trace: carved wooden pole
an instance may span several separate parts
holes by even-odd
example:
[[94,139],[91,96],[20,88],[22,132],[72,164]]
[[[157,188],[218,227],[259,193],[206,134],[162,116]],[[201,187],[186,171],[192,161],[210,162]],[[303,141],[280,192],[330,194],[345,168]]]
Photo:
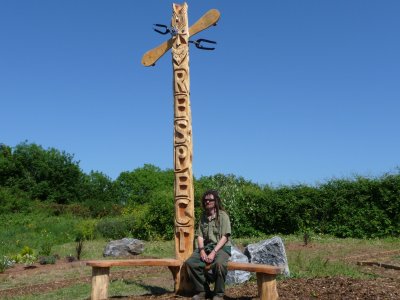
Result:
[[[175,176],[174,187],[175,209],[175,257],[183,261],[190,257],[193,251],[194,227],[194,193],[192,169],[192,127],[190,101],[189,51],[189,44],[188,7],[185,2],[183,5],[173,4],[173,13],[171,22],[171,26],[175,31],[176,34],[172,46],[173,81],[174,107],[174,168]],[[178,275],[178,281],[174,291],[177,293],[185,293],[189,291],[191,286],[186,273],[186,269],[181,269]]]
[[[190,257],[193,251],[194,229],[194,193],[192,169],[192,126],[190,100],[189,52],[189,37],[211,26],[216,24],[221,14],[215,9],[210,10],[189,29],[188,22],[188,5],[185,3],[181,5],[177,4],[173,4],[173,12],[170,31],[173,33],[173,37],[159,46],[145,53],[142,59],[142,64],[146,66],[154,65],[157,60],[172,47],[173,81],[174,111],[174,169],[175,175],[174,188],[175,210],[175,257],[183,262]],[[175,292],[185,294],[193,291],[184,268],[172,268],[175,280]]]
[[185,3],[182,5],[173,4],[173,13],[171,25],[176,31],[176,35],[172,46],[174,109],[174,146],[175,196],[175,254],[177,259],[185,260],[190,256],[193,251],[194,227],[194,194],[192,168],[192,131],[191,120],[190,97],[189,56],[189,32],[187,11],[188,5]]

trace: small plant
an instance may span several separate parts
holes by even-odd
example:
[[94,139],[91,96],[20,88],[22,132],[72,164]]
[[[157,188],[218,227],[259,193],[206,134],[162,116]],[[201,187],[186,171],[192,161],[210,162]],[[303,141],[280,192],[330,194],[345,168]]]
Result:
[[76,258],[74,256],[70,255],[66,256],[67,263],[68,262],[72,262],[76,260]]
[[17,254],[13,256],[12,255],[12,260],[16,263],[21,263],[25,264],[26,267],[31,266],[36,262],[37,258],[34,254],[33,249],[32,249],[28,246],[24,246],[24,248]]
[[21,262],[25,264],[25,267],[29,267],[34,266],[32,265],[36,262],[37,258],[32,254],[26,254],[22,256],[22,260]]
[[303,241],[305,246],[307,246],[311,241],[311,235],[309,231],[307,229],[305,232],[304,230],[303,237]]
[[56,260],[56,257],[53,255],[49,255],[51,256],[43,256],[39,258],[39,263],[42,265],[51,264],[55,264]]
[[23,246],[25,247],[21,250],[20,255],[23,256],[28,255],[26,254],[30,255],[33,255],[33,249],[32,249],[28,246]]
[[52,242],[50,240],[46,240],[42,242],[40,246],[39,255],[46,256],[50,256],[51,252],[51,250],[53,246]]
[[80,260],[83,249],[84,239],[81,237],[77,237],[76,240],[76,245],[75,250],[76,248],[76,254],[77,260]]
[[11,268],[15,263],[15,261],[11,259],[6,256],[3,256],[0,260],[0,273],[3,273],[7,268]]

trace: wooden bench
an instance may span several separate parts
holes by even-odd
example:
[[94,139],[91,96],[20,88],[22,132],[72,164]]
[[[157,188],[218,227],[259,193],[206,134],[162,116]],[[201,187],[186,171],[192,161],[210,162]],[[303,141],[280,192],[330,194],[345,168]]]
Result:
[[[173,276],[174,282],[176,288],[178,279],[177,275],[183,264],[182,261],[175,259],[128,259],[124,260],[103,260],[89,261],[85,264],[92,267],[92,283],[91,300],[100,300],[108,298],[108,292],[110,267],[123,266],[129,267],[136,266],[165,266],[169,268]],[[228,270],[239,270],[252,272],[256,272],[259,298],[262,300],[273,300],[278,299],[278,296],[276,282],[276,276],[282,273],[283,268],[268,265],[247,263],[232,262],[228,262]]]

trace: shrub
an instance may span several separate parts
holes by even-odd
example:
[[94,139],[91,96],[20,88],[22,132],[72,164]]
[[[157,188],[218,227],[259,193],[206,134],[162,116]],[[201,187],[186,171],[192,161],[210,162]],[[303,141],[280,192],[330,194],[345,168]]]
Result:
[[0,273],[3,273],[7,268],[11,268],[15,263],[15,261],[11,259],[6,256],[3,256],[0,260]]
[[83,220],[76,225],[75,227],[76,235],[76,239],[90,240],[94,240],[96,236],[96,228],[98,221],[94,219],[90,219],[86,220]]
[[39,263],[42,265],[51,264],[55,264],[56,260],[56,256],[52,255],[48,256],[43,256],[39,258]]
[[172,239],[174,235],[174,200],[172,191],[159,191],[152,194],[145,204],[134,204],[127,207],[123,210],[124,218],[132,221],[133,223],[131,234],[136,238],[146,240],[153,240]]
[[20,253],[18,253],[22,256],[28,255],[32,255],[34,254],[33,249],[32,249],[28,246],[24,246]]
[[105,238],[114,239],[120,239],[131,235],[132,230],[134,226],[134,222],[132,218],[124,217],[114,217],[112,218],[105,218],[100,220],[96,225],[96,230],[99,234]]
[[45,240],[41,242],[40,245],[39,255],[45,256],[49,256],[51,253],[51,252],[53,245],[52,241],[48,240]]
[[34,264],[36,262],[37,258],[37,257],[32,254],[26,254],[22,256],[21,263],[25,264],[25,266],[30,266]]

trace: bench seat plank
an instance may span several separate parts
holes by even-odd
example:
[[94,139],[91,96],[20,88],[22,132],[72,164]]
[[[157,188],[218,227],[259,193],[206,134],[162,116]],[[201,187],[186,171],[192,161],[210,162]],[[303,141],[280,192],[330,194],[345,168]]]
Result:
[[182,261],[175,259],[126,259],[124,260],[99,260],[87,261],[86,264],[88,266],[97,267],[101,267],[106,268],[104,267],[126,266],[173,266],[177,267],[182,265]]
[[269,274],[274,275],[281,274],[283,270],[283,268],[275,266],[259,264],[249,263],[233,262],[229,261],[231,262],[228,262],[228,270],[239,270],[252,272]]

